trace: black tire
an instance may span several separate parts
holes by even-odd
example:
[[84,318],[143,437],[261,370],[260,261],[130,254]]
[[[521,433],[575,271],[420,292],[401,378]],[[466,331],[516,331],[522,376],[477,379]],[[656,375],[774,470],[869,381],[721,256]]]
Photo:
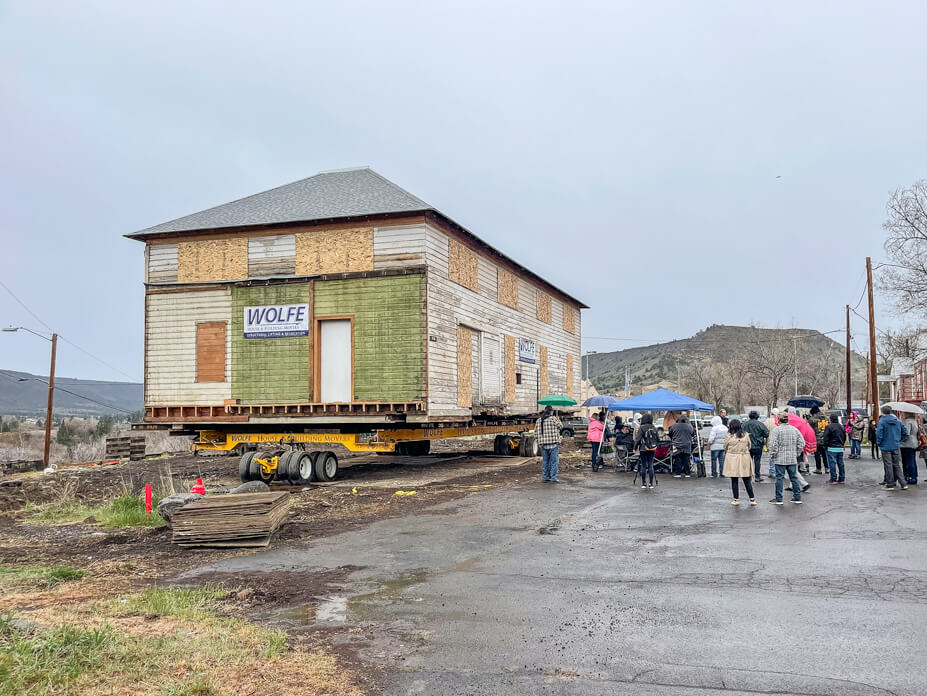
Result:
[[499,455],[503,454],[502,447],[502,442],[505,436],[500,434],[495,436],[494,441],[493,450],[494,454]]
[[562,437],[566,437],[573,438],[574,436],[574,431],[570,428],[564,428],[562,429],[561,430],[561,435]]
[[239,476],[242,483],[254,480],[251,473],[252,467],[252,461],[254,457],[254,451],[247,451],[240,457],[239,466]]
[[541,453],[541,449],[535,436],[526,436],[523,438],[525,454],[522,456],[531,457],[539,457]]
[[421,441],[415,441],[408,443],[407,451],[410,456],[424,456],[430,453],[431,445],[431,440],[423,440]]
[[517,448],[514,445],[514,438],[511,436],[504,436],[502,444],[502,454],[506,456],[513,456],[517,452]]
[[315,463],[309,452],[298,451],[293,453],[289,459],[288,468],[288,476],[289,482],[293,485],[305,485],[311,482],[314,474],[314,467]]
[[334,452],[326,452],[319,453],[314,465],[315,476],[318,481],[327,482],[334,480],[337,476],[338,470],[338,459]]
[[279,458],[277,471],[274,471],[269,474],[265,474],[260,464],[252,459],[250,470],[252,475],[252,480],[260,480],[269,486],[275,478],[277,474],[281,469],[285,470],[287,453],[285,453]]
[[518,447],[518,457],[528,457],[526,448],[527,444],[527,439],[523,434],[518,437],[519,442]]

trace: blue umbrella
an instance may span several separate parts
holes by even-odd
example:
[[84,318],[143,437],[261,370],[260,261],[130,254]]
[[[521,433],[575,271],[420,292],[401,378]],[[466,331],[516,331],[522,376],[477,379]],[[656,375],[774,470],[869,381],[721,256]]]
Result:
[[583,402],[582,407],[607,407],[614,403],[617,403],[617,399],[613,397],[605,395],[597,395],[587,399]]

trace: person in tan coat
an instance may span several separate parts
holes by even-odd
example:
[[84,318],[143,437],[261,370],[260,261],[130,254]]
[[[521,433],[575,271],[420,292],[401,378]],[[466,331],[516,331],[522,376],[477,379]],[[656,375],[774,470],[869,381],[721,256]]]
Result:
[[729,433],[723,445],[726,452],[723,475],[731,478],[731,483],[733,498],[731,505],[739,506],[739,478],[744,483],[751,505],[757,505],[752,485],[753,467],[753,459],[750,452],[751,440],[744,430],[741,422],[737,419],[732,419],[728,425]]

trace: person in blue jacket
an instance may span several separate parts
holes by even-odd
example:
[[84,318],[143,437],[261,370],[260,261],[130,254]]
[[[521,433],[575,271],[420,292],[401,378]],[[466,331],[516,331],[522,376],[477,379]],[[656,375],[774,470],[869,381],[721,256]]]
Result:
[[882,490],[892,491],[896,490],[896,483],[903,491],[908,488],[901,465],[900,445],[908,436],[906,427],[893,413],[892,408],[886,405],[881,408],[882,416],[877,423],[876,434],[877,446],[881,451],[885,475]]

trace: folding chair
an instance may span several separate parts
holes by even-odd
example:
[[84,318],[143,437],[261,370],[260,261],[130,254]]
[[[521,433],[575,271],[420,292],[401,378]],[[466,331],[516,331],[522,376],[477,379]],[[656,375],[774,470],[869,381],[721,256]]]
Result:
[[672,442],[662,442],[657,448],[654,455],[654,471],[660,473],[672,473]]

